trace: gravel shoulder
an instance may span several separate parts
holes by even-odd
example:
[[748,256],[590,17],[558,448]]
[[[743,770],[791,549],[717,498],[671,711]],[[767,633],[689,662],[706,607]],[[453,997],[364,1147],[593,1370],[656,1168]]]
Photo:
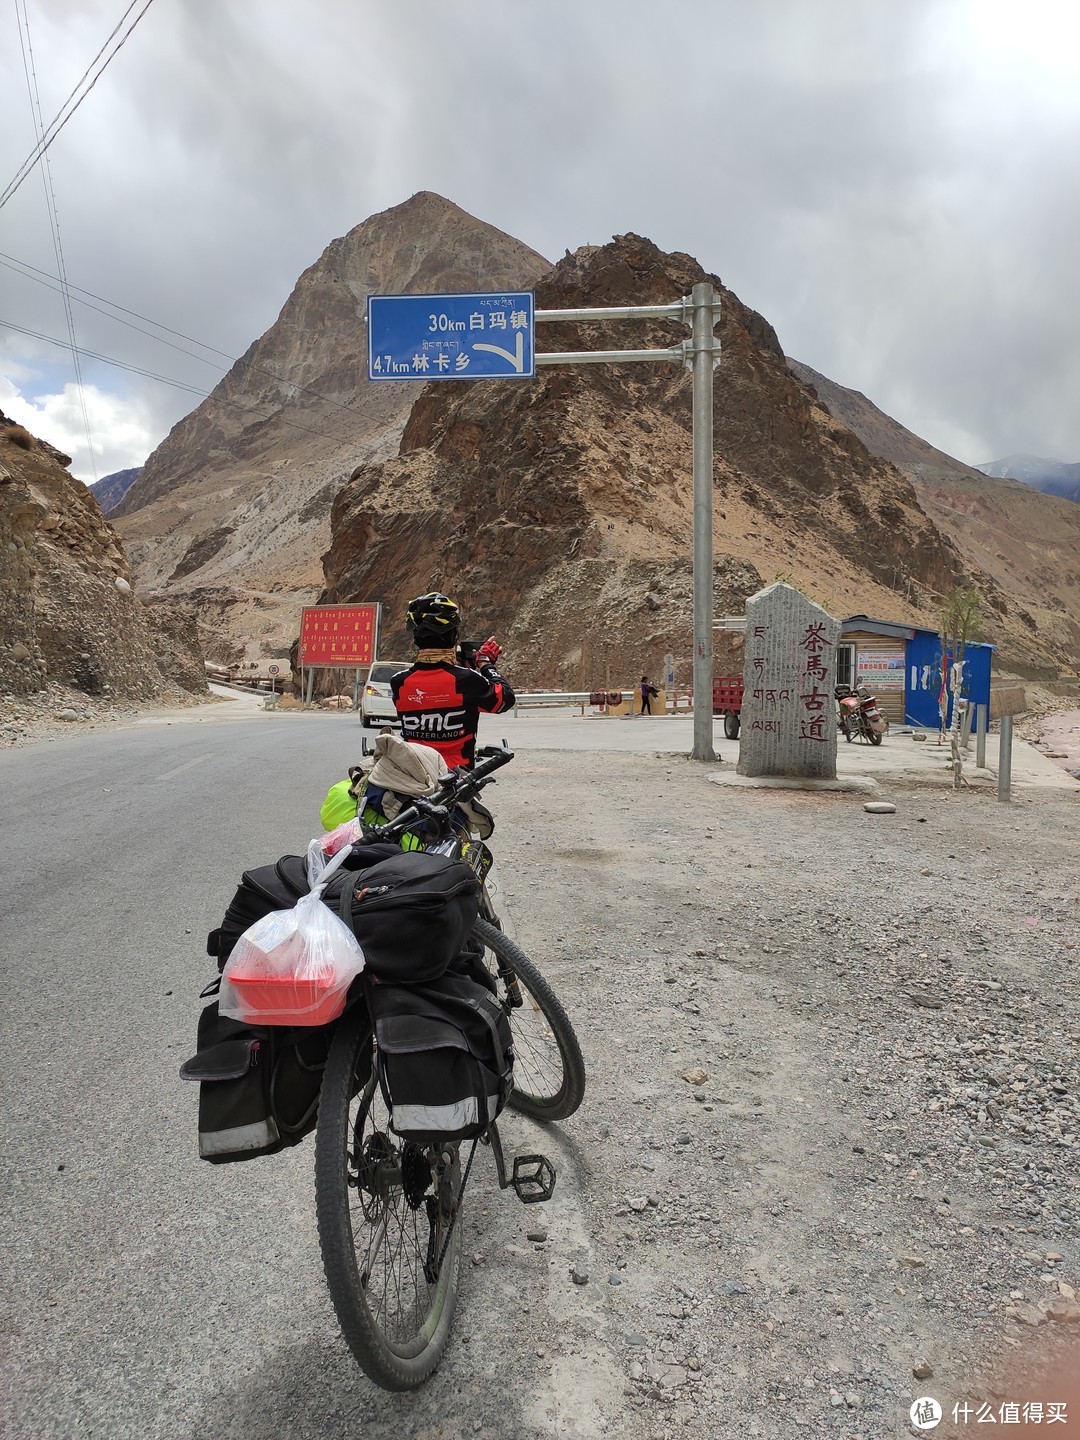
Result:
[[700,768],[676,757],[528,756],[499,787],[500,854],[520,937],[551,976],[578,1024],[591,1075],[586,1106],[566,1127],[585,1163],[561,1167],[582,1219],[564,1234],[555,1209],[548,1241],[528,1263],[562,1299],[548,1315],[537,1385],[559,1393],[572,1377],[575,1434],[907,1435],[909,1404],[923,1394],[953,1403],[1051,1399],[1027,1376],[1028,1394],[1001,1394],[1012,1357],[1079,1368],[1080,1221],[1077,954],[1077,795],[1034,791],[1006,808],[985,795],[893,787],[896,815],[867,815],[859,797],[712,787]]

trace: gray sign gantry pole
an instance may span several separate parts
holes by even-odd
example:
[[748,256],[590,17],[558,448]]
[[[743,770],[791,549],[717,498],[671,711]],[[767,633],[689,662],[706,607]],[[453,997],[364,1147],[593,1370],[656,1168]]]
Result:
[[713,370],[719,363],[720,345],[714,333],[720,305],[710,281],[694,285],[691,297],[667,305],[535,311],[535,322],[602,321],[620,319],[674,318],[692,324],[692,339],[666,349],[535,353],[535,365],[617,363],[647,361],[671,361],[689,366],[693,375],[693,478],[694,482],[693,607],[694,654],[693,675],[694,725],[692,759],[714,761],[712,695],[713,637]]
[[693,375],[694,587],[694,739],[692,759],[714,761],[715,755],[712,744],[713,722],[713,612],[713,387],[714,349],[713,286],[707,282],[693,286]]

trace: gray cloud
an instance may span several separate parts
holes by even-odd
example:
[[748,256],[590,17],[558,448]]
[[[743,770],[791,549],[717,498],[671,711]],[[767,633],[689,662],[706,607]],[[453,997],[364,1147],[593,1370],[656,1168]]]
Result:
[[[433,189],[552,257],[631,229],[695,256],[775,325],[785,350],[841,383],[858,389],[923,437],[972,463],[1019,450],[1079,459],[1076,235],[1080,232],[1080,31],[1069,0],[913,0],[892,7],[853,0],[670,0],[663,8],[642,0],[478,0],[450,5],[443,0],[314,0],[310,3],[158,0],[50,151],[69,280],[235,356],[272,322],[298,276],[336,235],[420,189]],[[123,9],[118,0],[39,0],[30,12],[43,113],[50,119]],[[208,389],[220,372],[76,306],[80,344]],[[9,174],[33,143],[17,35],[11,13],[0,25],[0,122]],[[54,270],[41,181],[34,175],[0,214],[0,250]],[[86,362],[83,373],[101,390],[130,401],[155,442],[196,398]],[[60,296],[0,268],[0,318],[52,335],[64,335]],[[33,352],[10,335],[3,344],[14,362]]]

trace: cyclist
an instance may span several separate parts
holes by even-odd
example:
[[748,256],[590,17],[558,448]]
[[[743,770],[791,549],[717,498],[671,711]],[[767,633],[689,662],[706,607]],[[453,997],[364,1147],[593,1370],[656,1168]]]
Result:
[[433,592],[415,598],[408,603],[406,621],[418,651],[415,664],[391,677],[391,692],[406,740],[427,745],[439,752],[449,769],[473,764],[480,711],[499,715],[515,705],[514,691],[495,667],[502,650],[492,635],[480,647],[458,646],[461,616],[459,606],[444,594]]

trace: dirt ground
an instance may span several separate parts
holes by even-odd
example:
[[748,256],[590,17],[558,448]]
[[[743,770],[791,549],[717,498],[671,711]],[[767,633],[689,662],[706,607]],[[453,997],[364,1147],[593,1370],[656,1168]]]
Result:
[[[514,1200],[474,1193],[474,1223],[492,1227],[463,1300],[460,1328],[493,1342],[489,1316],[515,1295],[525,1311],[514,1329],[529,1338],[492,1377],[535,1395],[518,1435],[869,1437],[917,1434],[908,1411],[922,1397],[935,1397],[945,1414],[937,1434],[966,1434],[975,1423],[1040,1423],[1071,1398],[1071,1424],[1052,1434],[1079,1433],[1080,1133],[1077,792],[1035,790],[1004,807],[985,794],[894,787],[895,815],[866,814],[861,796],[737,789],[708,784],[705,768],[680,758],[547,752],[516,761],[497,788],[498,854],[517,935],[549,974],[575,1020],[590,1071],[586,1104],[557,1134],[513,1120],[512,1140],[549,1151],[561,1175],[552,1205],[506,1214]],[[460,1378],[476,1351],[455,1345],[442,1374]]]

